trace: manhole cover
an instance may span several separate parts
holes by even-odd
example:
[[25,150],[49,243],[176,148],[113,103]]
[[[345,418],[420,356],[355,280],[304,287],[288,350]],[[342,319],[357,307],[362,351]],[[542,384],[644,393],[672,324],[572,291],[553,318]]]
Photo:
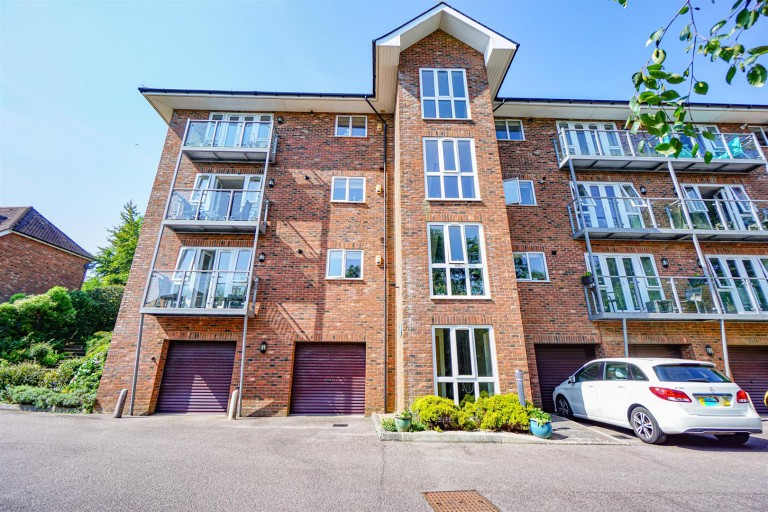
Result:
[[333,427],[348,427],[348,424],[344,424],[336,423],[338,424],[333,424]]
[[435,512],[500,512],[500,510],[484,497],[476,491],[444,491],[442,492],[425,492],[424,495],[426,499]]

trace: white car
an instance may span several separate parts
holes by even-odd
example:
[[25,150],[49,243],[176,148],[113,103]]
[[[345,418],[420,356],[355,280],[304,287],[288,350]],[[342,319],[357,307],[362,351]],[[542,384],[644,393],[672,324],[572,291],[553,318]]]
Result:
[[654,444],[664,443],[667,434],[696,433],[714,434],[722,442],[738,445],[748,441],[750,433],[762,433],[761,421],[747,393],[716,369],[712,363],[678,359],[648,358],[606,358],[589,362],[553,390],[553,398],[557,413],[565,417],[578,417],[632,429],[642,441]]

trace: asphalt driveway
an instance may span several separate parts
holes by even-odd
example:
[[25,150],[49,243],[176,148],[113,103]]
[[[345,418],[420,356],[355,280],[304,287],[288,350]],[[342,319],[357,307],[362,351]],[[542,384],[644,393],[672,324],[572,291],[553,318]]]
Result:
[[431,510],[421,493],[442,490],[477,490],[502,510],[626,510],[768,510],[767,472],[768,440],[758,437],[742,448],[721,448],[713,438],[689,436],[672,439],[667,446],[650,446],[632,442],[622,445],[503,445],[379,442],[368,418],[277,418],[228,421],[216,416],[161,416],[115,419],[104,415],[78,416],[0,411],[0,510],[281,510],[346,511]]

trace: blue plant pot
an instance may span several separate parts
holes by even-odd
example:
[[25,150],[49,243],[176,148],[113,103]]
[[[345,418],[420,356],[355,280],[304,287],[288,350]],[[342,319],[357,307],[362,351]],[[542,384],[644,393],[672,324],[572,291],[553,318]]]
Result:
[[395,423],[397,432],[407,432],[410,430],[412,419],[402,419],[395,416]]
[[552,426],[551,422],[541,425],[534,420],[530,420],[530,430],[533,435],[540,438],[547,439],[552,438]]

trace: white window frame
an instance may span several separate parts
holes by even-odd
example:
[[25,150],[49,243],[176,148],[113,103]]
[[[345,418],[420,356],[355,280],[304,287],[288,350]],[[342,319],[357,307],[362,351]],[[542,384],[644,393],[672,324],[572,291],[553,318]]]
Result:
[[759,145],[768,147],[768,125],[748,125],[747,128],[748,131],[756,136]]
[[[364,251],[360,249],[328,249],[326,256],[326,280],[343,280],[356,281],[363,280],[364,276]],[[347,252],[360,252],[360,277],[355,278],[345,277],[346,272]],[[335,252],[342,252],[342,276],[329,276],[330,271],[331,253]]]
[[[536,198],[535,187],[533,180],[522,180],[518,178],[511,178],[503,180],[503,185],[514,182],[517,183],[513,186],[516,188],[518,201],[516,202],[510,202],[507,200],[506,191],[505,192],[505,204],[508,206],[537,206],[537,202]],[[520,189],[520,183],[524,183],[531,183],[531,191],[533,198],[533,204],[522,203],[522,195]]]
[[[456,120],[461,121],[467,121],[472,119],[470,108],[469,94],[466,69],[460,68],[419,68],[420,101],[421,105],[422,119]],[[451,74],[455,71],[460,71],[463,76],[465,94],[464,99],[466,106],[467,118],[459,118],[455,117],[455,108],[454,101],[461,98],[453,97],[453,82]],[[432,71],[433,75],[435,96],[425,97],[424,92],[422,76],[424,71]],[[449,96],[440,96],[438,90],[437,71],[447,71],[449,78],[448,82],[449,90]],[[439,117],[439,100],[451,100],[452,117]],[[425,117],[424,100],[431,100],[435,101],[435,109],[436,117]]]
[[[367,116],[353,115],[349,115],[337,115],[336,118],[334,128],[334,136],[344,138],[368,138],[368,120]],[[365,121],[365,135],[352,135],[352,122],[353,118],[363,118]],[[342,135],[338,133],[339,125],[339,119],[343,117],[349,118],[349,124],[347,127],[349,131],[349,135]]]
[[[514,257],[518,255],[525,255],[526,259],[528,262],[528,270],[529,278],[515,278],[519,282],[530,282],[539,283],[550,282],[550,278],[548,270],[548,266],[545,252],[533,251],[513,251],[513,266],[514,264]],[[541,255],[544,265],[545,279],[533,279],[530,264],[530,255]],[[515,270],[515,274],[517,274],[516,269]]]
[[[422,140],[422,146],[424,173],[424,185],[425,199],[429,201],[481,201],[478,176],[474,139],[464,137],[460,138],[448,137],[424,137]],[[460,172],[460,165],[459,142],[468,142],[469,142],[472,167],[472,173]],[[427,161],[427,141],[434,141],[437,143],[438,155],[438,171],[432,171],[428,168]],[[443,141],[454,141],[454,157],[456,164],[456,170],[445,170],[445,161],[443,147]],[[459,198],[445,198],[445,176],[453,177],[457,177],[458,182]],[[429,198],[429,176],[440,178],[441,193],[441,197]],[[473,198],[465,198],[461,178],[464,176],[472,176],[475,195]]]
[[[497,140],[516,142],[526,141],[525,134],[524,126],[522,120],[518,119],[494,119],[494,129],[495,127],[495,123],[499,122],[503,122],[505,124],[506,134],[506,138],[499,138],[497,133]],[[510,138],[509,124],[510,122],[515,123],[519,123],[520,127],[521,139],[514,139]]]
[[[498,378],[498,368],[493,327],[489,325],[432,325],[432,334],[433,374],[435,395],[439,397],[439,383],[453,384],[454,394],[454,401],[458,406],[459,402],[458,384],[463,383],[473,383],[475,387],[475,398],[479,398],[479,383],[492,383],[494,387],[494,395],[500,394]],[[487,329],[489,333],[489,345],[491,354],[493,377],[478,377],[475,337],[475,329]],[[436,334],[437,329],[450,329],[451,361],[452,377],[438,377]],[[470,349],[472,368],[472,376],[458,376],[458,363],[456,345],[456,330],[469,330],[470,336]]]
[[[487,257],[485,246],[483,227],[481,223],[427,223],[427,242],[428,254],[430,299],[468,300],[484,300],[491,299]],[[478,231],[480,255],[480,263],[469,263],[466,248],[466,226],[478,226]],[[445,257],[445,263],[432,263],[431,228],[440,225],[443,229],[443,238]],[[463,260],[452,260],[450,250],[449,227],[461,227]],[[452,295],[450,273],[451,268],[460,268],[465,270],[465,282],[467,295]],[[446,269],[446,295],[435,295],[433,288],[433,269]],[[480,268],[483,273],[483,295],[471,295],[471,283],[469,270]]]
[[[335,176],[332,177],[331,190],[331,202],[336,203],[349,203],[358,204],[366,202],[366,178],[357,176]],[[363,182],[363,198],[359,201],[355,201],[349,200],[349,179],[361,179]],[[333,199],[333,195],[335,188],[335,184],[337,180],[346,180],[345,191],[345,199],[342,200],[338,199]]]

